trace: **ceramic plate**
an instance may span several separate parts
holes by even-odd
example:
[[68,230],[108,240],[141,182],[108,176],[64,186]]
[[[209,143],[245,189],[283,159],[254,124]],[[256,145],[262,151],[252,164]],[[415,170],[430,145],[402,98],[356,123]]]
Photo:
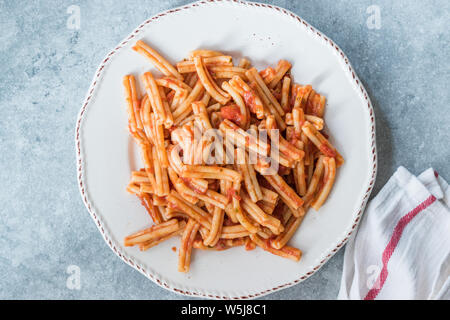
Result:
[[[291,286],[304,280],[320,268],[346,241],[358,223],[374,183],[376,172],[376,155],[374,113],[367,94],[345,55],[331,40],[294,14],[282,8],[262,4],[236,1],[202,1],[161,13],[144,22],[128,37],[109,53],[98,69],[79,115],[76,130],[76,144],[79,186],[83,200],[106,242],[121,259],[164,288],[186,295],[214,298],[254,298]],[[135,247],[125,248],[122,243],[125,236],[150,225],[149,217],[137,198],[124,191],[130,177],[130,171],[141,167],[139,153],[127,130],[127,119],[121,77],[130,73],[137,75],[154,68],[131,48],[138,39],[143,39],[174,63],[186,57],[190,50],[203,48],[223,51],[238,59],[243,55],[250,58],[254,66],[258,68],[276,64],[279,59],[285,59],[293,63],[292,73],[297,83],[312,84],[314,89],[327,97],[325,120],[334,144],[347,161],[338,171],[335,185],[325,205],[317,213],[311,209],[290,244],[303,250],[303,257],[298,263],[272,255],[259,249],[247,252],[241,247],[219,252],[194,251],[189,274],[177,272],[177,253],[170,248],[179,246],[179,238],[172,239],[142,253]]]

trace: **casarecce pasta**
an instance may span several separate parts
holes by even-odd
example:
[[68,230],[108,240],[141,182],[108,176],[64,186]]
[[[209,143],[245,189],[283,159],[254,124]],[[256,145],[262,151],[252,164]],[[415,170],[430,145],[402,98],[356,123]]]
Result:
[[236,66],[232,57],[219,51],[202,49],[191,51],[185,60],[172,64],[149,45],[141,40],[132,48],[146,58],[162,75],[158,76],[149,70],[141,75],[126,75],[123,79],[129,132],[141,150],[143,168],[133,172],[126,190],[139,198],[151,217],[152,226],[125,237],[124,246],[137,246],[144,251],[170,238],[181,236],[178,267],[179,272],[189,272],[193,250],[223,250],[239,246],[249,250],[259,247],[273,254],[296,261],[300,260],[302,251],[287,244],[300,228],[309,208],[319,210],[329,196],[335,181],[336,169],[345,161],[324,132],[325,97],[314,90],[311,85],[302,85],[294,82],[289,61],[281,60],[274,66],[258,71],[247,58],[242,58]]

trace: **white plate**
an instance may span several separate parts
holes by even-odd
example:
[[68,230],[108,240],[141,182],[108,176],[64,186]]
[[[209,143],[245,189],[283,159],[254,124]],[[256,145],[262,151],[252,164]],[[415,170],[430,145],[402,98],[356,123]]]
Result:
[[[144,22],[125,40],[106,56],[96,74],[78,118],[76,130],[76,143],[79,187],[86,206],[107,243],[120,258],[163,287],[181,294],[213,298],[252,298],[264,295],[301,282],[320,268],[346,241],[357,225],[373,186],[376,174],[376,152],[374,116],[370,100],[343,52],[329,39],[296,15],[279,7],[249,2],[203,1],[161,13]],[[149,217],[137,199],[125,191],[132,170],[140,167],[138,152],[127,131],[127,116],[124,104],[122,77],[130,73],[138,75],[151,68],[149,63],[130,48],[139,39],[144,39],[173,62],[180,61],[191,49],[204,48],[226,51],[238,59],[241,54],[247,56],[257,68],[275,64],[280,59],[286,59],[294,64],[292,70],[296,82],[312,85],[314,89],[327,97],[326,122],[334,143],[347,162],[338,170],[336,183],[326,203],[318,212],[310,211],[291,243],[303,251],[303,257],[298,263],[272,255],[259,249],[247,253],[242,247],[220,252],[194,251],[190,273],[184,274],[177,272],[177,254],[170,249],[179,246],[179,239],[173,239],[142,253],[136,248],[125,248],[122,244],[124,236],[150,225]]]

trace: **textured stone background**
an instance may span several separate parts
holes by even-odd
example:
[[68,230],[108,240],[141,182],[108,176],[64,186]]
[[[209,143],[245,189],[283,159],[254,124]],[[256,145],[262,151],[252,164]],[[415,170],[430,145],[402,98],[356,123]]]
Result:
[[[74,141],[74,129],[77,114],[98,64],[109,51],[141,22],[160,11],[181,5],[186,1],[86,1],[0,1],[0,106],[0,182],[0,298],[101,299],[172,299],[181,297],[162,289],[119,260],[107,246],[84,207],[77,189]],[[417,175],[431,165],[444,177],[450,180],[449,85],[449,1],[395,1],[383,0],[329,1],[303,0],[270,2],[293,11],[330,37],[345,51],[370,95],[376,112],[379,161],[378,177],[374,195],[401,164]],[[341,274],[343,253],[342,249],[318,272],[302,284],[268,296],[272,299],[333,299],[337,295]],[[68,265],[78,265],[81,269],[81,290],[69,290],[66,286]],[[66,28],[67,9],[71,4],[81,8],[81,27],[78,31]],[[366,11],[373,4],[381,8],[381,29],[368,29],[366,22],[369,15]]]

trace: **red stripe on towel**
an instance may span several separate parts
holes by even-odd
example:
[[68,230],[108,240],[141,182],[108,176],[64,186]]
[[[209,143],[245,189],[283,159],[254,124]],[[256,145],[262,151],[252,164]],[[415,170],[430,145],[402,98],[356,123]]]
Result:
[[425,209],[433,203],[437,199],[432,195],[400,219],[394,229],[393,233],[389,242],[384,250],[382,255],[382,259],[383,267],[373,288],[369,290],[364,300],[374,300],[377,296],[382,288],[386,280],[388,275],[388,271],[387,266],[390,259],[400,239],[405,228],[418,213]]

